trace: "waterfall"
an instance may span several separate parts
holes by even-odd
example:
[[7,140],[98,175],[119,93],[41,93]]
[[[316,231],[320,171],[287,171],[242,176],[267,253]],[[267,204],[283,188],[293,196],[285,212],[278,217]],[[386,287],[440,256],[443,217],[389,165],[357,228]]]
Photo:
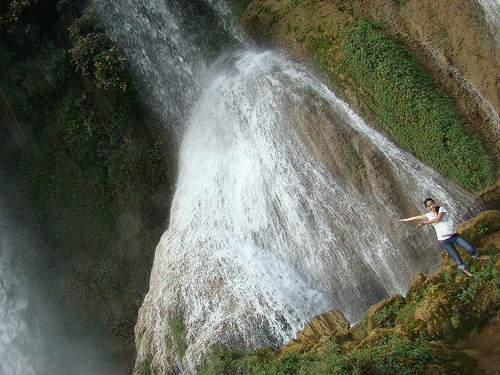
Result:
[[[315,315],[337,307],[354,323],[371,304],[396,293],[405,293],[408,283],[417,271],[429,272],[440,263],[440,248],[432,233],[398,223],[396,219],[421,212],[423,198],[431,196],[451,210],[453,216],[459,220],[480,210],[475,197],[466,193],[371,129],[343,102],[302,68],[271,52],[246,51],[223,58],[213,69],[210,82],[193,108],[181,146],[179,176],[172,207],[170,225],[157,247],[148,294],[141,309],[136,330],[140,360],[151,354],[158,369],[168,361],[169,366],[191,371],[211,347],[246,347],[281,346]],[[175,350],[173,322],[178,317],[182,318],[187,346],[182,364],[173,354]],[[358,173],[365,174],[363,184],[358,178]]]
[[[419,230],[396,219],[423,213],[422,200],[429,196],[448,209],[457,222],[478,213],[482,208],[475,196],[466,192],[392,143],[389,139],[367,126],[363,120],[304,68],[273,52],[252,50],[246,43],[237,38],[240,51],[226,52],[212,65],[202,52],[202,44],[190,34],[193,28],[182,2],[143,0],[137,2],[105,2],[100,11],[105,26],[115,34],[128,62],[136,71],[138,82],[168,127],[176,126],[180,135],[179,174],[171,211],[170,223],[156,250],[149,291],[140,310],[136,328],[137,364],[150,363],[157,373],[191,372],[210,350],[217,347],[257,348],[283,345],[316,314],[335,308],[340,309],[353,324],[370,305],[393,294],[406,292],[408,284],[417,271],[432,272],[440,263],[441,248],[430,228]],[[205,4],[217,12],[222,3],[214,1]]]
[[0,374],[37,374],[39,369],[43,367],[43,357],[40,355],[38,338],[31,332],[27,322],[29,321],[28,303],[28,299],[21,275],[19,275],[18,267],[14,266],[10,256],[11,246],[2,230],[0,234]]
[[219,48],[220,39],[232,39],[234,44],[247,44],[242,32],[231,20],[229,11],[222,0],[190,0],[165,1],[147,0],[122,0],[118,2],[107,0],[94,0],[93,5],[107,32],[116,39],[125,58],[128,69],[137,76],[136,83],[155,113],[161,118],[165,125],[165,131],[178,142],[183,130],[183,126],[200,90],[204,75],[207,69],[207,58],[211,50]]

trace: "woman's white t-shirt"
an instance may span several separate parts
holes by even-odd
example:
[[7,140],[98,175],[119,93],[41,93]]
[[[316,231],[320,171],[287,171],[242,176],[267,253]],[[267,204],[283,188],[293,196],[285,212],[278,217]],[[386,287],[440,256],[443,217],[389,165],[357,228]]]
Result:
[[[438,240],[442,241],[447,239],[453,235],[457,233],[454,222],[448,217],[446,209],[444,207],[440,207],[438,213],[444,212],[445,213],[442,217],[440,221],[436,223],[432,223],[433,227],[435,228]],[[425,214],[430,221],[434,219],[438,216],[434,213],[430,212]]]

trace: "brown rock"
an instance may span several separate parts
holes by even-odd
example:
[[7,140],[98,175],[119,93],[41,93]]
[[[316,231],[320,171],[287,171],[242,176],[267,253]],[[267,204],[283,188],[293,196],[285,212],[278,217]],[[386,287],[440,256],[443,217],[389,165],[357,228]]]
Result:
[[415,276],[413,280],[410,282],[409,287],[409,292],[414,291],[420,289],[423,283],[425,282],[426,278],[422,273],[423,272],[418,272]]
[[433,285],[424,299],[417,307],[413,315],[413,321],[418,322],[414,330],[420,332],[425,335],[428,339],[437,340],[443,339],[442,334],[453,335],[452,329],[451,316],[453,315],[452,310],[452,303],[450,303],[450,290],[454,288],[453,284],[441,283],[442,284]]
[[353,339],[359,341],[364,340],[369,335],[371,331],[377,328],[381,328],[394,327],[396,318],[400,308],[404,305],[405,298],[400,295],[395,295],[391,297],[383,300],[372,306],[361,318],[360,322],[350,329],[350,333]]
[[473,218],[457,225],[456,230],[460,233],[470,242],[474,245],[484,247],[486,239],[490,244],[497,245],[500,243],[494,243],[498,238],[497,236],[493,237],[491,235],[500,231],[500,211],[496,210],[489,210],[480,213],[480,214]]
[[348,335],[350,324],[344,316],[342,312],[336,309],[332,309],[324,313],[317,315],[308,323],[304,326],[304,330],[297,333],[297,339],[301,341],[318,341],[324,336],[343,336]]
[[496,316],[489,324],[485,325],[479,334],[455,346],[457,349],[461,350],[478,361],[479,368],[483,370],[486,375],[500,375],[500,316]]

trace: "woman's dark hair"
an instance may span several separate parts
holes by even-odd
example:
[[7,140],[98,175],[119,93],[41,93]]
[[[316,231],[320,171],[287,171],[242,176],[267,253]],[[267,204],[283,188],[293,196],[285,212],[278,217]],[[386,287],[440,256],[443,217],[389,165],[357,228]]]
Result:
[[[435,201],[431,198],[426,198],[424,201],[424,207],[427,208],[427,203],[430,201],[434,202]],[[436,206],[436,212],[439,212],[440,207],[438,206]]]

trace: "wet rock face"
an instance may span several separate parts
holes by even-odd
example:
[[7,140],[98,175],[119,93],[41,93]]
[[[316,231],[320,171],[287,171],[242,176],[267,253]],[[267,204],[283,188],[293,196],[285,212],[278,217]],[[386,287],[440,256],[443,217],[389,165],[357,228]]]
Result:
[[313,340],[317,340],[326,335],[344,336],[348,334],[350,324],[340,310],[333,309],[314,317],[310,322],[305,325],[303,330],[297,333],[297,339],[302,341]]
[[[398,5],[394,2],[382,0],[369,1],[357,0],[307,3],[269,0],[254,0],[248,8],[242,19],[242,24],[257,41],[279,48],[305,62],[315,58],[316,51],[321,50],[323,55],[319,59],[326,57],[334,62],[336,79],[344,79],[341,45],[346,24],[362,15],[372,22],[378,22],[385,27],[385,32],[398,38],[432,77],[436,86],[452,99],[460,123],[473,129],[485,147],[496,161],[500,160],[499,112],[500,108],[500,50],[499,43],[492,34],[483,8],[479,2],[471,0],[455,0],[440,2],[405,1]],[[489,207],[497,209],[500,201],[500,188],[494,187],[482,193],[483,198]],[[367,97],[357,97],[354,90],[347,88],[343,94],[356,109],[361,101]],[[331,40],[322,41],[321,33],[333,36]],[[322,71],[319,61],[317,68]]]

